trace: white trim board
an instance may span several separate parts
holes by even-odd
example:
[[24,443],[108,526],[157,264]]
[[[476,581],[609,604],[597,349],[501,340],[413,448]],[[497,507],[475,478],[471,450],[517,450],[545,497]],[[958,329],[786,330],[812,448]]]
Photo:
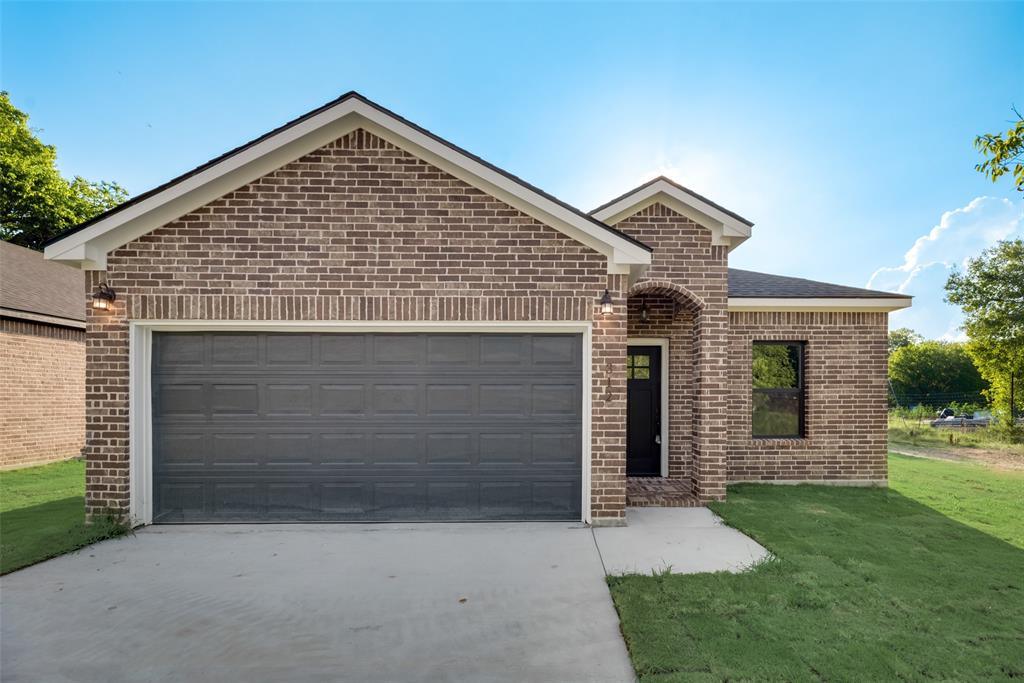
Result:
[[910,307],[912,302],[911,297],[856,297],[814,298],[747,298],[729,297],[728,302],[728,312],[774,311],[789,312],[890,312]]
[[663,178],[659,178],[638,188],[608,205],[595,210],[591,215],[610,225],[614,225],[644,209],[656,203],[660,203],[712,231],[712,244],[727,245],[729,252],[751,236],[751,226],[704,199],[687,191]]
[[657,346],[661,348],[661,417],[661,477],[668,477],[669,469],[669,422],[670,418],[669,405],[669,339],[662,337],[627,337],[627,354],[629,346]]
[[221,330],[262,332],[417,332],[582,334],[582,454],[581,515],[583,523],[592,524],[591,491],[593,369],[592,364],[592,323],[586,321],[570,322],[556,321],[434,322],[294,321],[190,320],[129,320],[129,471],[130,493],[129,515],[132,526],[151,524],[153,512],[152,441],[152,332],[214,331]]
[[105,270],[107,253],[359,128],[365,129],[379,136],[580,242],[607,257],[608,272],[623,274],[651,262],[651,251],[569,209],[553,199],[499,172],[478,160],[442,142],[405,121],[356,95],[349,95],[316,113],[287,127],[216,163],[47,246],[44,252],[47,259],[72,264],[87,270]]

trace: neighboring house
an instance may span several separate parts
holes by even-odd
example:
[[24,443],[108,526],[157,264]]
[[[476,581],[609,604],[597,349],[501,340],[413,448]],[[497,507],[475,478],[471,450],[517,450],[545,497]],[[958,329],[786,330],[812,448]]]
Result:
[[352,92],[340,98],[70,231],[46,246],[47,258],[85,268],[90,291],[107,284],[116,297],[105,310],[89,310],[87,349],[87,502],[90,512],[127,511],[136,523],[192,521],[563,519],[622,524],[628,497],[633,504],[692,504],[724,498],[728,481],[770,480],[885,484],[887,313],[910,305],[909,297],[728,269],[729,252],[751,236],[751,222],[661,177],[585,214]]
[[80,270],[43,259],[42,253],[5,242],[0,242],[0,411],[0,468],[10,468],[61,460],[81,455],[85,437],[85,276]]

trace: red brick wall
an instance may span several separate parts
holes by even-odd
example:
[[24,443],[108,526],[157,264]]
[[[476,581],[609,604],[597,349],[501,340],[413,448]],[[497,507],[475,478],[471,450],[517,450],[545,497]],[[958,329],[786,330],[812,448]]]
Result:
[[626,379],[624,370],[626,351],[626,336],[625,275],[608,276],[608,286],[615,302],[613,314],[603,316],[595,306],[592,336],[592,360],[593,374],[592,397],[592,444],[591,491],[592,513],[596,523],[602,520],[614,524],[623,518],[625,509]]
[[0,366],[4,370],[0,385],[0,468],[9,468],[62,460],[80,455],[84,443],[85,429],[84,403],[85,363],[84,330],[0,318]]
[[[90,273],[89,290],[104,279],[119,293],[113,312],[90,312],[88,333],[87,504],[90,511],[126,508],[128,501],[128,319],[374,320],[475,321],[508,320],[592,320],[598,295],[609,285],[621,302],[623,278],[606,276],[606,258],[549,227],[366,132],[357,131],[114,251],[108,258],[107,273]],[[599,405],[595,398],[592,436],[595,516],[621,518],[624,501],[623,456],[624,398]],[[622,310],[595,323],[593,361],[595,384],[609,358],[625,356],[625,316]]]
[[616,227],[654,248],[653,262],[644,279],[631,288],[631,294],[666,297],[678,301],[694,315],[692,354],[692,379],[687,389],[685,376],[670,379],[670,390],[677,394],[689,391],[692,397],[691,442],[691,479],[694,492],[703,500],[724,499],[726,479],[726,445],[728,380],[726,374],[727,365],[728,321],[727,247],[713,244],[711,232],[662,204],[654,204],[621,221]]
[[[785,313],[735,312],[730,315],[729,376],[731,394],[729,420],[729,481],[792,480],[826,480],[886,483],[887,476],[886,378],[887,374],[887,315],[883,313]],[[752,342],[758,340],[805,341],[805,439],[753,439],[751,435],[751,368]]]

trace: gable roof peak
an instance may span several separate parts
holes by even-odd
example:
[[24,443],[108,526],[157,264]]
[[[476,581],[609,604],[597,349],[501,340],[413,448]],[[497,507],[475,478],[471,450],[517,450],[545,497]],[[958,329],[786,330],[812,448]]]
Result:
[[615,225],[653,204],[660,203],[703,226],[712,231],[714,243],[727,245],[730,251],[751,236],[753,222],[699,194],[664,175],[659,175],[591,211],[590,215],[610,225]]
[[606,256],[610,272],[626,272],[650,263],[651,247],[392,112],[355,91],[348,91],[339,97],[156,188],[135,197],[56,237],[45,245],[46,258],[97,270],[105,270],[107,254],[111,251],[357,129],[363,128],[467,183],[495,197]]

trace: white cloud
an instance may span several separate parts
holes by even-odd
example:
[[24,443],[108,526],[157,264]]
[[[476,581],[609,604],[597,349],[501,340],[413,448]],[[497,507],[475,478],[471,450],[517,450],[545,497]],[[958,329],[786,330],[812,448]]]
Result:
[[942,214],[940,222],[927,233],[918,238],[906,253],[902,265],[877,268],[867,283],[866,287],[909,294],[915,296],[913,308],[892,314],[890,327],[910,327],[927,337],[952,340],[963,339],[961,314],[959,309],[944,302],[944,284],[953,267],[965,265],[967,261],[1001,240],[1024,237],[1024,202],[1014,202],[1006,198],[978,197],[965,206]]

